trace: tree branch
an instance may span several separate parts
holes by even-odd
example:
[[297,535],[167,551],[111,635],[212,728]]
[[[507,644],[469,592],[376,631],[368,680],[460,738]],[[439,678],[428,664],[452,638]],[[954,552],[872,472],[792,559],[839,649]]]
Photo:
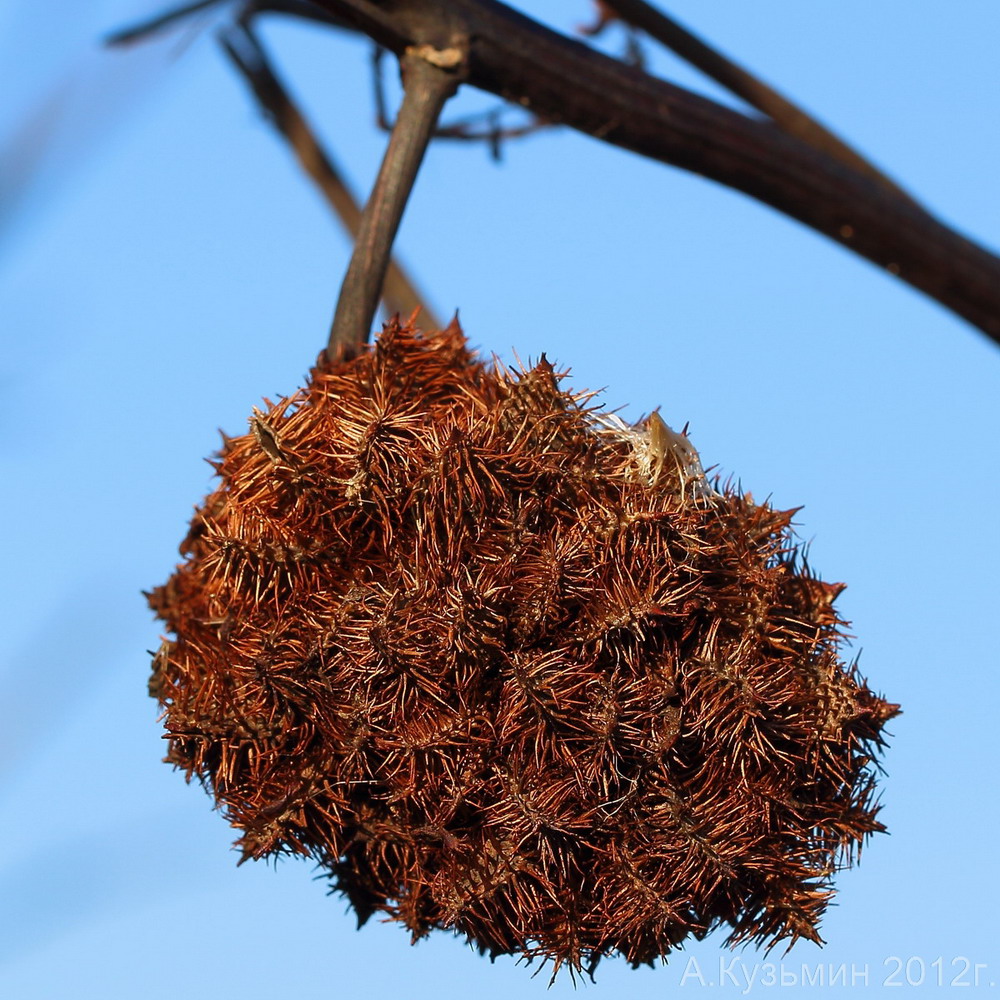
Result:
[[[255,0],[246,9],[288,14],[364,33],[398,54],[414,44],[448,45],[448,39],[460,35],[468,39],[467,82],[523,107],[543,120],[564,124],[618,146],[701,175],[758,199],[866,258],[939,302],[1000,344],[1000,258],[938,221],[868,163],[851,162],[858,154],[824,130],[821,136],[795,113],[800,111],[764,86],[661,14],[674,29],[673,40],[684,56],[704,70],[713,67],[717,79],[782,123],[755,120],[620,62],[550,30],[493,0]],[[620,9],[639,10],[634,0],[614,0]],[[169,18],[209,5],[193,3]]]
[[[354,241],[358,238],[362,212],[328,153],[323,148],[277,76],[260,41],[250,27],[244,23],[223,33],[220,39],[224,49],[252,89],[265,114],[293,150],[301,166],[313,180]],[[430,328],[439,329],[441,324],[405,272],[394,260],[389,259],[382,295],[387,312],[408,315],[419,309],[425,324]]]
[[[433,140],[442,140],[488,143],[492,158],[498,162],[502,159],[502,143],[508,140],[523,138],[553,127],[553,123],[544,121],[534,116],[520,125],[504,126],[501,121],[502,112],[511,106],[505,102],[496,108],[474,113],[450,122],[438,125],[433,134]],[[392,126],[387,113],[387,105],[382,78],[382,62],[387,50],[376,44],[373,51],[372,65],[373,75],[373,96],[378,127],[385,131],[391,131]]]
[[365,207],[350,264],[342,285],[326,351],[330,359],[354,355],[367,342],[394,239],[413,185],[444,104],[457,89],[465,63],[465,49],[452,45],[438,47],[430,44],[407,46],[402,56],[404,97],[373,191]]
[[907,193],[869,161],[819,122],[775,90],[711,47],[679,23],[643,0],[598,0],[602,6],[626,23],[641,30],[750,105],[771,118],[780,128],[811,146],[865,175],[899,196],[910,198]]
[[567,125],[623,148],[692,171],[741,191],[789,215],[889,271],[957,313],[1000,344],[1000,259],[942,224],[916,204],[887,190],[883,185],[765,121],[755,120],[606,56],[542,26],[493,0],[317,0],[315,5],[342,18],[396,53],[441,35],[461,34],[469,39],[468,82],[522,106],[544,118]]

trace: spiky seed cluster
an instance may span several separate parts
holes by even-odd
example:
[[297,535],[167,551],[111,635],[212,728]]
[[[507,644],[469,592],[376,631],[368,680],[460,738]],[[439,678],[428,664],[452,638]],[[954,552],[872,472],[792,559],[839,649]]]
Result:
[[173,634],[155,658],[152,687],[165,709],[170,761],[203,780],[238,829],[245,858],[290,852],[318,858],[364,922],[375,911],[406,924],[416,940],[433,928],[453,929],[487,952],[545,958],[580,970],[617,951],[635,965],[662,957],[688,936],[728,924],[731,941],[815,938],[835,867],[852,861],[865,837],[878,829],[870,757],[895,710],[837,658],[841,623],[831,605],[840,588],[809,576],[790,539],[790,516],[735,492],[707,490],[687,464],[647,452],[663,435],[598,418],[585,397],[567,394],[547,361],[519,374],[478,362],[456,326],[433,337],[393,324],[370,351],[353,361],[316,368],[307,387],[252,417],[250,433],[225,441],[217,467],[221,483],[197,513],[181,550],[187,559],[150,600]]

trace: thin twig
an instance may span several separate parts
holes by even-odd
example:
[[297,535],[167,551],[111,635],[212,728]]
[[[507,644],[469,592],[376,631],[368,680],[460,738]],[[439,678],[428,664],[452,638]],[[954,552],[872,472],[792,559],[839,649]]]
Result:
[[213,6],[218,6],[228,0],[197,0],[199,1],[168,10],[162,14],[108,34],[103,41],[107,46],[121,46],[137,42],[164,29],[176,21]]
[[[235,4],[237,0],[197,0],[167,10],[163,13],[117,30],[104,37],[104,44],[112,47],[128,45],[140,41],[169,27],[175,22],[213,6],[220,6],[225,3]],[[354,27],[337,15],[323,10],[308,0],[243,0],[239,5],[240,13],[239,19],[245,23],[247,19],[258,13],[279,13],[319,22],[326,25],[356,32]]]
[[330,359],[354,355],[367,342],[389,256],[406,204],[444,104],[456,92],[465,60],[464,53],[458,48],[439,50],[427,45],[409,47],[402,56],[404,98],[373,191],[365,207],[350,264],[341,288],[326,353]]
[[[328,152],[324,149],[278,77],[261,42],[247,23],[229,29],[220,36],[222,46],[251,88],[266,116],[290,145],[303,169],[313,180],[354,241],[358,238],[363,212],[352,195]],[[408,315],[420,309],[423,323],[429,328],[438,329],[442,325],[400,265],[390,258],[386,274],[382,295],[387,312]]]
[[[644,0],[599,0],[600,6],[610,11],[626,24],[641,30],[740,98],[772,119],[783,130],[872,179],[897,195],[908,198],[912,197],[858,152],[795,104],[740,66],[710,46],[679,23]],[[595,32],[605,25],[605,21],[598,21]]]
[[372,47],[371,61],[373,100],[375,111],[376,123],[379,128],[385,131],[391,131],[392,125],[388,116],[387,106],[383,76],[383,64],[387,50],[377,44]]
[[556,123],[535,117],[519,125],[503,125],[501,117],[504,108],[500,107],[469,115],[464,118],[452,121],[435,131],[434,138],[463,142],[485,142],[497,148],[503,141],[527,137],[555,127]]
[[[501,114],[511,105],[504,103],[498,107],[474,113],[438,126],[435,130],[432,139],[487,143],[495,160],[500,161],[502,143],[507,140],[522,138],[553,127],[556,123],[533,116],[530,120],[520,125],[506,126],[501,125]],[[386,50],[377,44],[373,47],[372,60],[373,99],[377,127],[390,133],[394,125],[388,115],[383,74],[383,64]]]

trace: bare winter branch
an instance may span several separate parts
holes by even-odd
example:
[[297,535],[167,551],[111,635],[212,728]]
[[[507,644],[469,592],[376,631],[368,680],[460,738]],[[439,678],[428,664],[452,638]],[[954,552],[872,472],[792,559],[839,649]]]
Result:
[[908,194],[869,161],[819,122],[775,90],[717,51],[676,21],[643,0],[601,0],[601,6],[626,23],[640,29],[753,107],[767,115],[782,129],[813,147],[876,181],[897,195],[909,198]]
[[913,202],[887,190],[883,184],[765,121],[755,120],[625,64],[548,29],[495,0],[387,0],[376,5],[368,0],[316,0],[317,5],[350,21],[381,44],[399,53],[409,45],[441,35],[462,34],[470,40],[468,83],[512,101],[538,115],[657,160],[687,169],[743,192],[787,214],[873,262],[938,301],[1000,343],[1000,259],[948,227]]
[[[362,212],[328,151],[324,149],[278,77],[259,39],[247,24],[226,31],[220,38],[224,49],[252,89],[266,116],[288,143],[302,167],[313,180],[353,240],[357,239],[361,224]],[[388,314],[398,313],[407,316],[420,309],[423,322],[430,328],[439,329],[441,323],[401,266],[390,258],[382,294]]]
[[[733,187],[799,221],[920,290],[1000,343],[1000,258],[937,220],[867,161],[810,117],[657,10],[638,0],[619,0],[607,5],[773,118],[770,122],[752,118],[665,81],[546,28],[496,0],[254,0],[244,11],[282,13],[360,31],[399,55],[412,45],[446,46],[463,37],[468,45],[467,82],[529,111],[540,120],[566,125],[602,140]],[[208,4],[194,4],[159,19],[161,24]]]

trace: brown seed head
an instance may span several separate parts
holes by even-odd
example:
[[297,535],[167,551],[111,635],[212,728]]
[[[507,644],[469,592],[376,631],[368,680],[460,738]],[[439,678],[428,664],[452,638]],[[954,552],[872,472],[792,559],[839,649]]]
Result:
[[731,942],[815,939],[835,869],[851,862],[877,823],[871,759],[896,708],[877,697],[837,655],[843,624],[832,607],[839,588],[811,577],[790,537],[790,514],[708,486],[698,464],[656,419],[633,428],[588,409],[591,397],[567,393],[547,360],[522,373],[484,365],[471,354],[457,325],[432,336],[392,323],[372,349],[353,360],[317,366],[305,388],[252,416],[249,433],[226,440],[218,462],[219,486],[196,513],[181,550],[187,559],[150,601],[173,634],[156,655],[152,690],[164,707],[170,762],[204,781],[237,829],[244,858],[293,853],[318,859],[364,921],[379,911],[407,925],[415,940],[434,928],[452,929],[489,953],[543,958],[579,971],[616,952],[635,965],[665,956],[684,939],[726,924]]

